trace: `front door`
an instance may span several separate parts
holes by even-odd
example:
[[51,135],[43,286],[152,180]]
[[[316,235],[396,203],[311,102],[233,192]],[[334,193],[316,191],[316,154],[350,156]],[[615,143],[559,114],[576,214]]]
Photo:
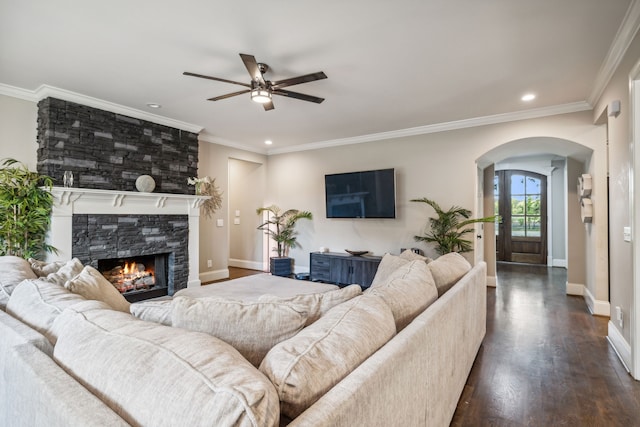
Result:
[[495,185],[496,215],[501,215],[501,220],[497,227],[496,234],[496,256],[498,261],[517,262],[535,264],[547,264],[546,207],[547,203],[546,184],[546,176],[531,172],[518,170],[502,170],[495,173]]

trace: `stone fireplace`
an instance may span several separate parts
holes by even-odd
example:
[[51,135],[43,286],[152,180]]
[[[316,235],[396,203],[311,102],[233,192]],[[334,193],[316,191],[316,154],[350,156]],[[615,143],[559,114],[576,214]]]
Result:
[[[49,260],[67,260],[73,257],[100,270],[130,300],[168,294],[183,288],[200,285],[198,259],[199,237],[199,207],[206,197],[194,195],[194,187],[187,185],[187,178],[197,175],[198,151],[198,130],[186,127],[179,129],[55,98],[45,98],[38,103],[38,172],[52,177],[57,186],[53,188],[54,203],[48,243],[58,250],[57,254],[48,254]],[[136,179],[142,175],[150,175],[155,181],[155,193],[136,192]],[[73,173],[75,184],[71,187],[61,187],[65,173]]]

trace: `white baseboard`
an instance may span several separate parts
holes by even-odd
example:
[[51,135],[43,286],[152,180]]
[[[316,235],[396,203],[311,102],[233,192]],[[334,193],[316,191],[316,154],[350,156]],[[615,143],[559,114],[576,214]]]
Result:
[[497,287],[497,277],[495,276],[487,276],[486,281],[487,286],[490,287]]
[[221,270],[211,271],[205,272],[201,272],[199,275],[200,281],[203,283],[212,281],[217,280],[225,279],[229,277],[229,270],[227,269],[223,269]]
[[584,294],[585,287],[583,284],[579,284],[566,282],[566,294],[568,295],[572,295],[583,296]]
[[261,261],[242,260],[238,259],[228,259],[228,265],[232,267],[250,269],[263,271],[263,262]]
[[608,332],[607,339],[624,366],[627,371],[630,372],[629,366],[631,366],[631,349],[630,344],[626,342],[626,341],[620,332],[610,320],[608,323]]
[[610,303],[607,301],[596,300],[587,287],[584,287],[584,297],[588,307],[589,311],[594,315],[605,316],[610,317]]
[[552,266],[555,267],[560,267],[567,268],[567,261],[564,259],[553,259],[552,262]]

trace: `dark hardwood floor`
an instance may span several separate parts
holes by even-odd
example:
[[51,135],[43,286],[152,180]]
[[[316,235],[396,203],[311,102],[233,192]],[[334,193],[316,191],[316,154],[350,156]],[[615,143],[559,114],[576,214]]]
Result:
[[487,335],[481,347],[450,426],[640,426],[640,384],[629,375],[606,340],[608,318],[592,316],[588,311],[584,299],[576,296],[567,296],[565,292],[566,269],[510,264],[498,264],[498,288],[488,288]]

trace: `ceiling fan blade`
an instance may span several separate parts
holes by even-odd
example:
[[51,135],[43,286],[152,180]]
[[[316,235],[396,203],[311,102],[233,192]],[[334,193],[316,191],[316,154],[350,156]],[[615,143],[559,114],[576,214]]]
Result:
[[277,89],[278,90],[273,90],[273,94],[289,97],[297,99],[316,103],[321,104],[325,99],[313,96],[287,90]]
[[258,63],[253,55],[243,54],[239,54],[247,70],[251,76],[252,80],[256,81],[262,86],[266,85],[262,74],[258,66]]
[[273,110],[275,108],[273,103],[271,100],[270,102],[265,103],[264,102],[263,107],[265,111]]
[[251,92],[250,88],[246,90],[244,90],[231,93],[224,95],[219,96],[207,99],[210,101],[216,101],[224,99],[243,94]]
[[278,89],[289,86],[310,82],[328,78],[323,71],[314,73],[282,80],[278,81],[272,82],[272,86],[274,89]]
[[220,78],[209,76],[194,73],[188,72],[183,72],[183,75],[190,76],[207,79],[211,80],[224,82],[243,86],[251,88],[251,85],[246,83],[238,82]]

